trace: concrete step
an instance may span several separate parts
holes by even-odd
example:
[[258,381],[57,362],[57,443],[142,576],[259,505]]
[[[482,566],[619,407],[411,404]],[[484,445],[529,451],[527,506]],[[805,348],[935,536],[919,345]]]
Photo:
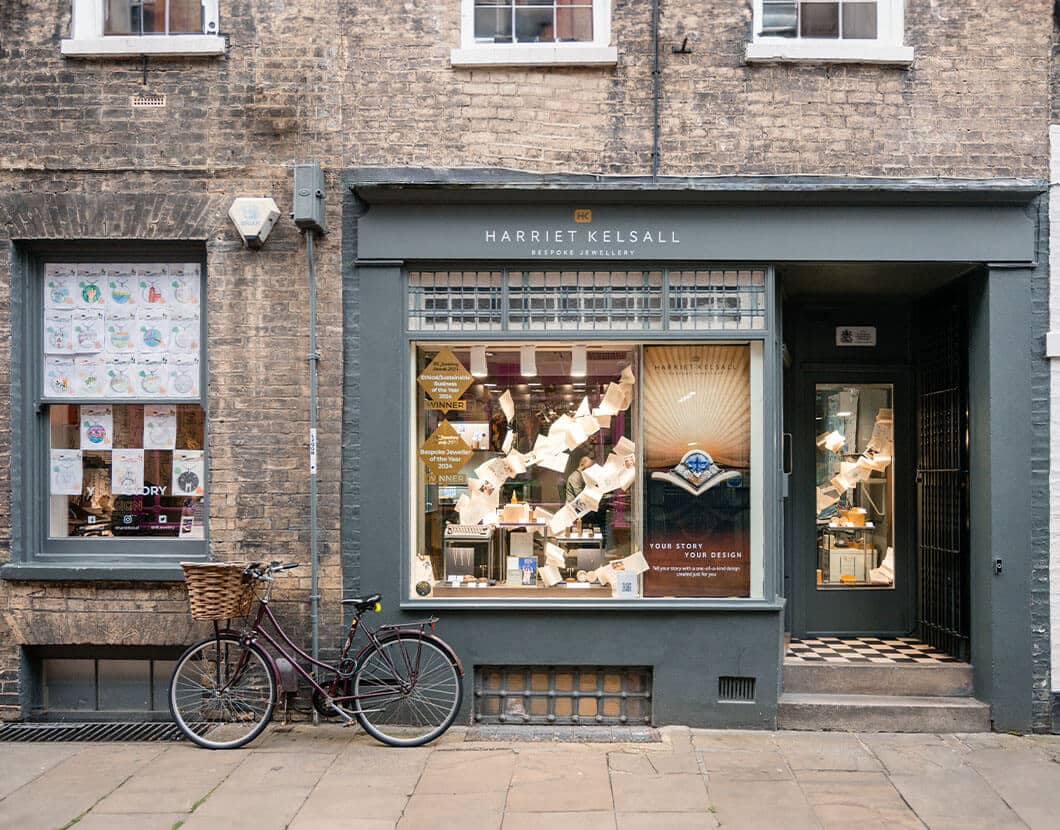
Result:
[[973,692],[972,666],[966,663],[910,664],[859,664],[786,662],[783,669],[783,688],[785,692],[797,693],[969,697]]
[[964,697],[832,694],[809,694],[784,692],[779,699],[777,729],[825,731],[940,733],[987,732],[991,727],[989,706],[975,699]]

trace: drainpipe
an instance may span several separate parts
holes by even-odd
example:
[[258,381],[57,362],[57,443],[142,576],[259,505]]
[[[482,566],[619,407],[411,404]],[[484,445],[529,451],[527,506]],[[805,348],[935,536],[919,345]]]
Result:
[[660,107],[661,85],[659,33],[660,21],[660,0],[652,0],[652,21],[651,25],[654,56],[652,76],[653,88],[653,123],[652,146],[652,184],[656,183],[658,175],[660,150]]

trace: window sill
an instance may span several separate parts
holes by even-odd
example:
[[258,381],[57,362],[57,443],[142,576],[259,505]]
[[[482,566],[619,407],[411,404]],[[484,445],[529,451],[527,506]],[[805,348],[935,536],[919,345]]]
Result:
[[571,44],[516,44],[512,45],[482,45],[466,48],[452,49],[450,59],[452,67],[475,66],[612,66],[617,63],[617,47]]
[[745,58],[746,63],[854,63],[899,66],[909,66],[914,60],[914,51],[912,47],[867,42],[841,41],[809,41],[786,40],[782,41],[758,41],[747,44]]
[[[0,567],[0,579],[8,581],[123,581],[146,582],[184,582],[183,571],[175,561],[149,564],[135,563],[107,565],[96,562],[32,563],[8,563]],[[185,561],[196,559],[188,556]]]
[[507,611],[519,613],[529,609],[552,610],[607,611],[624,610],[650,612],[685,610],[707,612],[760,612],[773,613],[782,612],[785,604],[781,597],[774,601],[757,598],[731,599],[709,598],[659,598],[630,600],[610,599],[527,599],[483,600],[473,599],[407,599],[398,604],[403,611],[430,610]]
[[224,37],[213,35],[160,35],[158,36],[111,36],[87,39],[65,39],[61,41],[61,54],[68,57],[105,57],[129,55],[207,56],[222,55],[226,52],[226,41]]

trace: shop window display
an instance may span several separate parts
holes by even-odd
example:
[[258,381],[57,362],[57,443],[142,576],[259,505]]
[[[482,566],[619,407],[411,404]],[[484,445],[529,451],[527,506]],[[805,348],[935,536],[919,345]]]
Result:
[[752,413],[752,353],[761,354],[758,345],[667,346],[522,344],[423,346],[416,348],[416,543],[411,582],[412,596],[447,598],[555,598],[746,597],[760,594],[760,555],[760,532],[752,533],[752,435],[759,412]]

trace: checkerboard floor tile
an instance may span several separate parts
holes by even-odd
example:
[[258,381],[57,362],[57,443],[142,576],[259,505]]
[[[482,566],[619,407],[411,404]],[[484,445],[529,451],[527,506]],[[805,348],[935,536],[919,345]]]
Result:
[[932,664],[961,662],[955,658],[938,651],[930,645],[912,637],[883,638],[873,637],[842,638],[827,636],[804,640],[792,639],[785,655],[785,662],[859,663],[896,664]]

